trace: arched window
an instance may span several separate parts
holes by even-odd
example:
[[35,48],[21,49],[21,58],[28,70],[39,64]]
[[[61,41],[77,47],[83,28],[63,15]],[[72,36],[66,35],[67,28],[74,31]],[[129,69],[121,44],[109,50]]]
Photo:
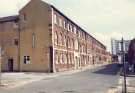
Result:
[[63,38],[63,41],[65,48],[67,45],[66,34]]
[[79,46],[78,41],[76,38],[75,43],[75,49],[78,50],[78,46],[79,48],[78,44]]
[[74,55],[72,53],[71,57],[72,55],[72,64],[74,64]]
[[71,48],[74,48],[74,40],[72,39],[70,40]]
[[71,62],[70,58],[70,54],[68,54],[68,64],[72,63]]
[[65,52],[63,56],[64,59],[64,63],[67,64],[67,56]]
[[69,37],[68,38],[68,48],[71,48],[71,41]]
[[63,64],[63,54],[61,52],[60,57],[60,63]]
[[58,40],[60,45],[62,45],[62,40],[63,42],[62,37],[62,33],[60,33],[59,36],[59,40]]

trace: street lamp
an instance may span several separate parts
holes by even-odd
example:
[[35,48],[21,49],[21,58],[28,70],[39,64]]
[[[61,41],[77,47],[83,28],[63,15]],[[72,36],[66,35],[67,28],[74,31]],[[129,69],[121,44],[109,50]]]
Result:
[[2,52],[2,48],[0,46],[0,87],[2,84],[2,75],[1,68],[1,64]]
[[121,53],[122,57],[123,69],[124,82],[124,89],[123,93],[127,93],[127,89],[126,80],[126,68],[125,59],[124,46],[123,47],[124,41],[122,37],[121,44]]

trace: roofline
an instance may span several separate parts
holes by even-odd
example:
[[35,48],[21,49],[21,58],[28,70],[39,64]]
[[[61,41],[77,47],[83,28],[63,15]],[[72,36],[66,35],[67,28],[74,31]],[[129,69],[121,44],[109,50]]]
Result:
[[[19,15],[7,16],[6,17],[2,17],[0,18],[0,23],[5,23],[6,22],[18,21],[19,20]],[[11,19],[8,19],[9,17],[14,17],[14,18]],[[17,17],[15,18],[15,17]],[[6,18],[7,18],[7,19]]]
[[99,43],[106,48],[106,46],[99,41],[94,37],[91,35],[85,30],[78,25],[69,18],[64,14],[55,7],[52,5],[50,5],[52,8],[63,16],[70,21],[72,22],[70,23],[73,23],[75,25],[84,32],[88,34],[88,35],[94,39]]

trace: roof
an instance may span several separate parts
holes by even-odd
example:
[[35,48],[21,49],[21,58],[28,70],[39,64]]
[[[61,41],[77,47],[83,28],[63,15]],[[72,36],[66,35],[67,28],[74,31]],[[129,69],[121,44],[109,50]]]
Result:
[[107,47],[99,41],[91,35],[85,30],[79,26],[69,18],[64,14],[57,9],[57,8],[52,5],[50,5],[53,9],[59,13],[67,19],[72,23],[75,25],[84,32],[86,33],[99,43],[105,48]]
[[18,21],[19,20],[19,16],[17,15],[13,16],[4,17],[0,18],[0,23],[13,21]]

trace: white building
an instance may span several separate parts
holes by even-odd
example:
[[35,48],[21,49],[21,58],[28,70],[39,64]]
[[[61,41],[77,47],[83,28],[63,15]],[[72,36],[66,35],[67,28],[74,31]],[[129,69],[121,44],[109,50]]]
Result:
[[[117,56],[118,58],[118,62],[121,63],[122,56],[121,55],[121,40],[111,39],[111,40],[112,54]],[[129,44],[130,44],[130,40],[124,40],[123,45],[125,54],[129,53],[128,52]],[[125,59],[126,61],[126,57],[125,55]]]

